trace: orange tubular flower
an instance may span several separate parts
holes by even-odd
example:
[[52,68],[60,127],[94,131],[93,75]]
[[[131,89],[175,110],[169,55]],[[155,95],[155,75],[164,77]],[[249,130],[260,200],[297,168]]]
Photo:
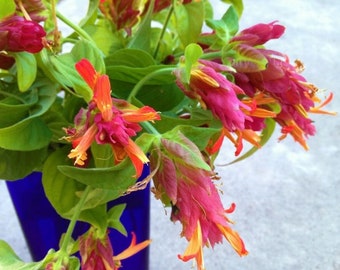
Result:
[[131,137],[136,135],[141,129],[139,122],[160,119],[158,113],[148,106],[138,108],[122,100],[114,99],[111,96],[111,90],[109,76],[99,74],[88,60],[83,59],[76,64],[76,69],[93,91],[93,97],[87,110],[81,109],[75,119],[76,126],[75,130],[70,129],[66,131],[70,136],[65,138],[72,142],[74,148],[69,155],[69,158],[75,158],[75,163],[82,166],[87,157],[86,153],[94,140],[99,144],[110,144],[112,148],[115,159],[115,163],[119,163],[127,156],[131,159],[136,171],[136,177],[140,176],[143,168],[143,164],[147,163],[149,160],[143,152],[134,142]]
[[192,259],[195,259],[197,264],[197,269],[200,270],[204,270],[204,265],[203,250],[202,233],[201,229],[200,222],[197,222],[197,226],[190,241],[188,246],[183,255],[178,255],[178,258],[186,262]]
[[121,261],[130,257],[147,247],[151,242],[151,240],[146,240],[138,244],[136,244],[136,236],[134,232],[132,232],[132,238],[130,246],[119,254],[115,256],[113,256],[113,261],[114,259],[115,266],[113,270],[117,270],[122,266]]

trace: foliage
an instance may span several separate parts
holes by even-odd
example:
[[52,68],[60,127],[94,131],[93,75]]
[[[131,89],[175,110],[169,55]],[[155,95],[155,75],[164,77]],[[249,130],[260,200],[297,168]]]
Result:
[[[137,183],[142,167],[150,169],[150,174],[141,182],[147,183],[154,177],[154,194],[164,205],[172,207],[171,219],[183,224],[183,233],[189,242],[189,248],[179,258],[183,260],[196,259],[198,269],[204,269],[202,251],[195,249],[219,242],[224,237],[240,255],[248,254],[241,239],[229,226],[228,219],[224,214],[233,211],[223,209],[212,179],[216,178],[213,164],[225,138],[234,145],[237,157],[231,164],[245,159],[252,155],[270,139],[277,125],[282,127],[282,139],[289,134],[307,150],[306,137],[315,133],[309,112],[325,112],[315,105],[315,87],[299,74],[302,63],[291,64],[284,54],[266,49],[264,45],[268,40],[280,38],[285,28],[275,23],[259,24],[239,32],[239,22],[243,9],[242,0],[226,1],[226,11],[221,18],[215,20],[211,1],[126,1],[126,6],[117,1],[90,0],[86,14],[79,24],[74,23],[59,12],[55,1],[0,0],[0,178],[10,181],[20,179],[35,171],[43,172],[42,181],[46,195],[58,214],[72,221],[58,251],[51,250],[41,262],[23,263],[5,242],[0,241],[0,269],[78,269],[88,263],[72,256],[80,243],[82,255],[88,249],[95,260],[102,260],[111,265],[120,265],[120,256],[101,256],[80,241],[70,249],[71,242],[70,234],[76,221],[86,221],[94,229],[82,238],[90,238],[95,245],[108,244],[105,239],[107,228],[111,227],[126,235],[127,231],[120,220],[125,204],[107,210],[106,203],[138,188]],[[73,31],[68,37],[59,32],[57,21],[64,21]],[[189,219],[186,215],[185,197],[194,213]],[[150,243],[133,244],[134,253]],[[244,143],[250,144],[251,150],[241,155]],[[20,43],[29,44],[33,40],[37,46],[28,49]],[[18,40],[10,39],[13,30]],[[44,25],[43,38],[39,26]],[[65,45],[71,45],[71,50],[65,50]],[[204,24],[210,31],[204,32]],[[203,216],[209,221],[204,224]]]

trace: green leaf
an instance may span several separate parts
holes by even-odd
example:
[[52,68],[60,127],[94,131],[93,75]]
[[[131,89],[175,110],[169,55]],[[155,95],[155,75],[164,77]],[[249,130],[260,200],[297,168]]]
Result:
[[204,10],[205,10],[203,1],[194,1],[190,3],[185,5],[181,4],[174,4],[175,22],[175,27],[183,46],[185,47],[191,43],[196,43],[201,32],[203,26],[204,20]]
[[105,202],[100,204],[100,203],[95,201],[96,199],[101,198],[98,193],[97,195],[99,196],[93,197],[92,196],[92,200],[87,200],[85,205],[84,206],[85,209],[81,211],[79,218],[77,219],[88,223],[89,223],[97,228],[99,228],[103,230],[107,229],[106,205]]
[[57,150],[50,155],[46,161],[43,168],[43,174],[42,181],[44,188],[45,193],[47,197],[53,206],[60,215],[67,218],[71,217],[70,213],[79,200],[79,196],[76,194],[84,189],[84,185],[72,179],[72,177],[68,177],[61,173],[57,168],[57,164],[70,164],[71,162],[67,157],[69,148],[65,147]]
[[234,6],[232,6],[228,8],[227,12],[223,15],[222,19],[226,26],[228,30],[229,34],[229,36],[233,36],[238,32],[239,26],[239,17],[236,10],[235,10]]
[[51,142],[52,142],[59,143],[57,144],[64,142],[60,139],[65,135],[63,128],[65,128],[71,125],[65,118],[62,113],[65,108],[61,106],[54,105],[50,110],[45,113],[42,117],[43,120],[49,129],[52,133]]
[[0,0],[0,7],[1,5],[0,14],[0,20],[6,17],[11,15],[15,12],[16,8],[16,5],[14,0]]
[[151,66],[156,64],[152,56],[148,53],[142,50],[138,49],[130,48],[125,48],[127,49],[122,49],[115,52],[111,55],[105,58],[105,63],[107,67],[114,66],[140,67],[146,67]]
[[261,53],[257,49],[245,44],[238,44],[231,49],[227,45],[222,52],[222,58],[223,62],[227,64],[230,62],[230,57],[232,60],[232,65],[240,72],[255,72],[267,69],[268,59]]
[[82,59],[85,58],[89,60],[97,71],[101,73],[105,73],[105,66],[103,58],[101,53],[98,48],[96,48],[89,42],[85,40],[81,40],[74,46],[70,53],[67,53],[60,56],[51,56],[50,59],[52,66],[55,70],[57,77],[58,82],[74,89],[76,93],[83,97],[86,102],[89,102],[92,98],[93,93],[90,88],[78,73],[75,68],[75,64]]
[[[169,66],[163,65],[154,65],[146,67],[140,68],[142,67],[132,67],[119,65],[115,66],[107,66],[107,73],[112,81],[120,81],[132,83],[134,84],[138,82],[142,79],[147,75],[154,72],[161,71],[166,68],[169,68]],[[168,84],[175,81],[175,76],[169,71],[166,73],[162,73],[152,78],[145,83],[148,85],[157,85]],[[114,92],[115,90],[115,85],[112,85]]]
[[197,127],[184,125],[181,125],[176,127],[173,129],[174,133],[177,129],[179,131],[197,146],[201,151],[205,149],[205,148],[208,144],[209,140],[216,134],[220,134],[221,130],[217,128]]
[[[146,76],[154,72],[160,71],[159,75],[153,77],[145,83],[151,85],[157,85],[170,84],[168,83],[175,80],[175,78],[171,71],[165,72],[161,72],[164,68],[168,70],[172,66],[164,65],[157,65],[151,55],[141,50],[137,49],[123,49],[117,51],[105,59],[107,74],[112,82],[117,82],[117,81],[126,82],[133,84],[137,83]],[[126,88],[120,89],[116,89],[118,88],[116,84],[112,83],[112,89],[113,93],[120,93],[120,91],[125,91],[128,96],[128,92]],[[130,87],[134,87],[131,84]]]
[[100,145],[94,142],[91,146],[91,151],[94,162],[96,168],[104,168],[111,167],[114,162],[114,158],[111,145],[107,144],[100,144]]
[[162,143],[167,152],[169,156],[171,156],[176,159],[180,162],[199,168],[209,171],[211,170],[210,166],[205,162],[199,149],[193,142],[186,137],[177,129],[174,129],[162,135],[163,140]]
[[27,91],[33,83],[36,77],[37,71],[37,65],[36,60],[33,54],[26,52],[20,52],[12,54],[15,59],[17,70],[17,80],[19,88],[21,92]]
[[105,54],[103,55],[109,55],[113,53],[117,50],[123,48],[123,42],[121,38],[117,32],[112,31],[110,22],[107,20],[101,19],[96,23],[98,24],[91,24],[87,25],[84,29],[92,38],[95,42],[100,50]]
[[189,44],[185,49],[185,54],[184,52],[185,58],[185,82],[189,84],[190,80],[190,77],[192,66],[196,64],[199,58],[202,56],[203,52],[202,48],[198,45],[193,43],[191,44]]
[[[22,261],[15,253],[11,247],[4,241],[0,239],[0,269],[3,270],[40,270],[45,269],[49,262],[54,262],[56,257],[58,257],[57,252],[51,249],[50,249],[46,255],[41,261],[35,262],[31,262],[27,263]],[[74,257],[68,257],[68,270],[80,270],[80,263],[78,258]]]
[[147,104],[157,110],[171,110],[184,96],[175,84],[175,77],[172,73],[172,69],[176,66],[160,65],[156,65],[154,60],[151,55],[141,50],[135,49],[123,49],[118,51],[117,51],[105,59],[105,62],[107,66],[107,73],[110,78],[113,95],[120,98],[127,98],[135,85],[147,76],[149,76],[149,79],[145,81],[145,85],[141,88],[137,94],[137,98],[142,104]]
[[168,131],[174,127],[182,125],[193,126],[199,127],[200,126],[207,126],[211,127],[213,126],[220,127],[216,125],[221,123],[213,117],[211,111],[207,110],[205,110],[199,109],[201,110],[194,111],[190,111],[191,116],[189,119],[181,118],[180,118],[176,115],[169,114],[164,112],[161,116],[162,120],[160,121],[156,121],[154,124],[155,128],[161,133],[164,133]]
[[[260,144],[262,148],[266,143],[267,143],[273,134],[273,133],[275,129],[276,123],[273,119],[269,118],[268,117],[265,121],[266,125],[266,128],[262,131]],[[259,148],[254,146],[244,154],[238,158],[227,164],[230,165],[243,160],[249,157],[255,153]]]
[[108,226],[117,230],[124,235],[127,236],[127,232],[123,224],[121,223],[120,219],[122,214],[126,207],[126,204],[122,204],[114,206],[108,211],[107,215],[108,217]]
[[8,127],[15,124],[25,118],[29,115],[29,110],[38,100],[38,96],[36,92],[27,92],[23,94],[19,93],[13,93],[13,96],[6,97],[0,101],[0,116],[1,114],[0,123],[0,128]]
[[150,106],[157,111],[169,111],[179,104],[184,97],[184,93],[178,89],[177,85],[173,84],[154,85],[147,85],[141,88],[136,97],[140,101],[144,104]]
[[238,21],[239,19],[237,14],[232,5],[222,17],[220,20],[210,19],[206,19],[206,23],[215,33],[215,39],[211,41],[212,40],[209,40],[211,48],[214,49],[220,49],[224,47],[229,41],[237,32],[239,27]]
[[242,0],[223,0],[221,1],[229,4],[230,4],[234,7],[237,12],[237,13],[240,18],[243,12],[244,7],[243,2]]
[[127,188],[134,184],[136,180],[133,176],[135,173],[134,167],[132,165],[130,160],[126,159],[126,160],[115,166],[107,168],[80,168],[72,166],[68,166],[62,165],[58,166],[59,171],[66,176],[70,177],[85,185],[89,185],[95,188],[108,189],[114,191],[117,199],[122,193],[124,193]]
[[0,148],[0,179],[13,180],[17,180],[22,178],[26,176],[35,170],[40,169],[43,163],[47,156],[47,148],[40,149],[31,151],[15,151],[7,150]]
[[0,241],[0,269],[3,270],[40,270],[44,268],[44,264],[45,264],[44,260],[39,262],[27,263],[23,262],[15,253],[11,247],[5,241],[1,240]]
[[156,135],[148,133],[142,133],[136,140],[136,144],[141,148],[144,153],[148,153],[153,143],[158,137],[158,135]]
[[[70,219],[74,213],[74,209],[79,202],[81,196],[86,186],[77,181],[76,182],[72,176],[69,177],[59,171],[58,166],[71,164],[71,162],[67,157],[69,149],[68,147],[63,147],[65,148],[58,149],[49,156],[44,165],[42,181],[45,193],[55,210],[64,218]],[[87,222],[97,227],[102,228],[106,226],[106,206],[104,202],[97,199],[105,196],[98,196],[97,190],[92,190],[83,207],[78,219]],[[106,199],[110,200],[111,198]]]
[[[15,123],[9,126],[5,126],[0,122],[0,147],[11,150],[26,151],[36,150],[42,148],[48,144],[52,135],[51,131],[48,128],[41,118],[42,115],[50,108],[54,101],[56,96],[56,89],[57,85],[53,84],[47,80],[39,80],[31,88],[30,92],[24,93],[21,97],[21,102],[32,105],[27,109],[27,113],[22,120]],[[23,106],[18,105],[18,114],[23,116]],[[15,107],[11,109],[14,111]],[[13,117],[17,119],[19,117]]]
[[72,56],[75,61],[76,62],[80,61],[83,57],[89,60],[92,64],[97,72],[103,74],[106,72],[105,67],[104,59],[102,53],[98,48],[93,46],[91,42],[84,40],[80,40],[82,41],[77,42],[75,46],[72,48],[71,53]]
[[93,17],[97,18],[98,4],[99,6],[100,0],[90,0],[89,3],[87,12],[85,17],[83,18],[82,19],[79,24],[80,27],[83,27],[88,24],[92,23]]
[[134,48],[143,50],[147,52],[150,52],[150,48],[151,30],[151,23],[153,11],[153,6],[155,6],[151,3],[155,1],[151,1],[151,2],[148,9],[146,13],[143,17],[142,22],[138,25],[138,29],[134,34],[133,32],[132,38],[129,43],[127,47],[130,48]]

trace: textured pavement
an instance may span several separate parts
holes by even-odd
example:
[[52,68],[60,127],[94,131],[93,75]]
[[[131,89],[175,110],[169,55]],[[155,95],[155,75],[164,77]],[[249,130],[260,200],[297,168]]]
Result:
[[[339,116],[332,117],[328,116],[313,115],[318,134],[308,140],[310,150],[306,152],[290,138],[278,143],[279,132],[275,133],[271,141],[251,158],[231,166],[216,166],[221,178],[221,188],[224,192],[223,199],[226,206],[233,202],[237,205],[235,212],[230,216],[235,222],[234,229],[240,233],[249,252],[248,256],[241,258],[233,251],[227,243],[215,246],[214,252],[205,248],[205,260],[206,268],[212,270],[317,270],[340,270],[340,171],[339,167],[340,147],[340,125]],[[276,20],[287,27],[285,35],[279,40],[270,42],[266,47],[287,53],[292,60],[299,58],[305,65],[306,69],[303,75],[320,88],[321,97],[326,96],[331,90],[335,95],[334,101],[326,109],[340,112],[339,62],[340,54],[340,1],[294,0],[256,1],[244,0],[245,9],[241,23],[241,29],[262,22],[267,23]],[[177,259],[177,255],[185,250],[186,241],[179,238],[180,225],[169,222],[170,211],[166,212],[159,201],[152,200],[151,217],[151,270],[175,269],[180,270],[192,269],[192,263],[183,263]],[[26,246],[18,228],[18,224],[4,183],[0,181],[0,238],[8,241],[23,259],[29,260]],[[234,149],[226,143],[217,164],[224,164],[232,160]],[[219,1],[214,1],[217,5],[215,17],[219,18],[226,6]]]

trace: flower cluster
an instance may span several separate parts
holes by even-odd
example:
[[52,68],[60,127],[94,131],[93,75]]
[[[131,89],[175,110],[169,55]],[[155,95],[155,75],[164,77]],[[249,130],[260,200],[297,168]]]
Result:
[[[266,48],[266,42],[283,36],[285,28],[277,22],[261,23],[239,32],[238,22],[242,13],[242,0],[232,2],[220,20],[213,18],[211,1],[130,0],[126,1],[104,0],[90,2],[86,15],[78,25],[59,12],[55,1],[25,0],[9,0],[5,10],[0,12],[0,105],[0,156],[6,170],[0,169],[0,178],[11,180],[19,179],[37,170],[43,173],[43,185],[47,197],[60,216],[71,220],[68,231],[61,240],[60,250],[49,252],[43,260],[27,265],[27,269],[118,269],[124,266],[122,261],[148,246],[149,240],[137,242],[134,232],[129,248],[118,255],[114,252],[115,243],[109,241],[108,231],[114,229],[122,233],[126,232],[120,221],[121,211],[108,207],[108,203],[151,184],[154,197],[171,210],[171,221],[180,223],[182,227],[181,235],[188,243],[188,247],[177,257],[184,261],[193,260],[199,270],[205,269],[203,251],[205,247],[212,247],[226,240],[240,257],[248,254],[246,246],[229,217],[237,205],[224,206],[216,182],[218,178],[213,162],[221,150],[225,137],[234,145],[237,161],[248,157],[267,142],[278,124],[281,129],[280,141],[289,135],[307,151],[307,138],[316,134],[316,127],[310,117],[311,113],[335,114],[322,109],[332,100],[332,94],[322,102],[317,96],[319,89],[302,76],[303,66],[301,61],[290,62],[289,57],[283,53]],[[76,221],[88,222],[90,229],[74,241],[70,238]],[[74,31],[65,37],[58,27],[59,19]],[[0,248],[0,268],[7,263]],[[243,154],[245,142],[251,146],[251,150]],[[208,33],[202,32],[204,24],[212,30]],[[71,50],[62,51],[65,44],[71,45]],[[72,255],[80,253],[80,260]],[[18,159],[23,164],[17,169]]]
[[111,96],[111,89],[108,76],[98,74],[88,60],[84,59],[79,62],[75,66],[77,70],[93,91],[93,97],[90,102],[87,110],[81,109],[75,118],[75,128],[67,129],[66,133],[70,135],[66,139],[71,142],[74,148],[68,156],[70,158],[75,158],[75,164],[82,166],[87,158],[87,152],[94,140],[99,144],[110,144],[115,158],[114,159],[116,164],[121,162],[127,156],[131,159],[136,171],[136,176],[141,176],[143,165],[149,161],[145,154],[134,142],[130,137],[135,136],[141,129],[137,122],[152,120],[159,120],[160,118],[156,111],[147,106],[141,108],[137,108],[123,100],[113,99]]

